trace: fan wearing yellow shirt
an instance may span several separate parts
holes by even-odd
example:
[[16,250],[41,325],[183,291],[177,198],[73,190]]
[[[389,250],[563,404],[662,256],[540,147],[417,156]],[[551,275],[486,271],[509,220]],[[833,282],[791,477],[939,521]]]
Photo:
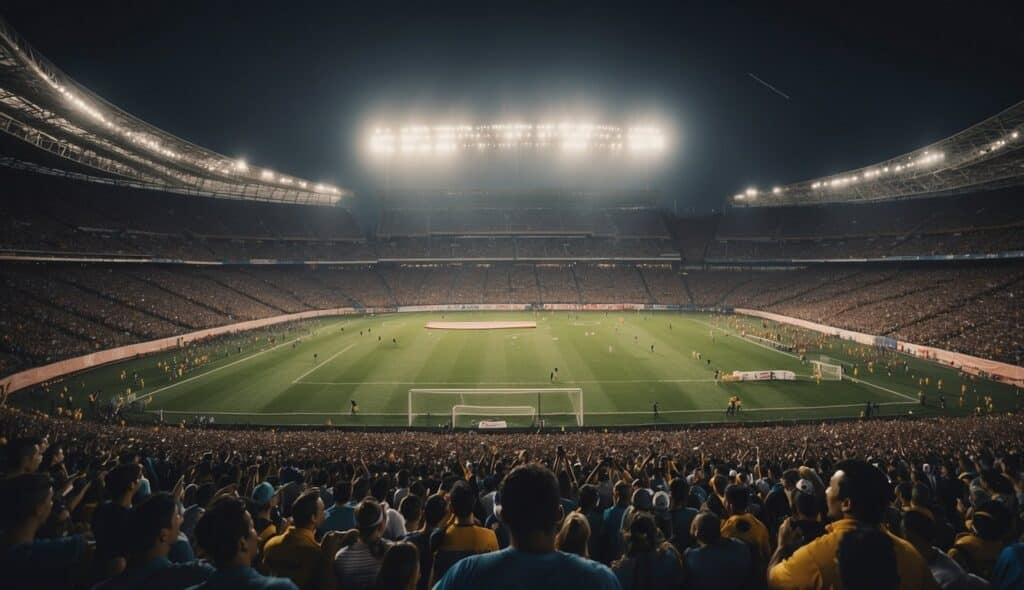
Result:
[[880,531],[891,544],[895,558],[900,590],[923,589],[929,590],[939,588],[924,559],[911,544],[886,531],[881,523],[884,515],[890,504],[892,490],[885,476],[881,471],[862,460],[846,460],[839,463],[826,491],[828,515],[833,521],[826,529],[826,533],[810,543],[794,550],[799,545],[798,534],[787,519],[779,529],[778,546],[769,564],[768,577],[769,587],[777,590],[800,589],[825,589],[842,587],[839,566],[840,543],[845,536],[855,531],[860,535],[868,531]]
[[453,523],[446,528],[436,554],[433,575],[435,581],[441,579],[446,571],[461,559],[473,555],[497,551],[499,548],[496,535],[491,529],[477,525],[473,515],[473,510],[476,500],[476,495],[468,483],[464,481],[457,481],[449,493],[451,508],[454,518]]
[[758,559],[758,568],[762,570],[767,562],[771,553],[769,533],[767,527],[753,515],[748,512],[750,491],[747,487],[733,484],[728,486],[725,491],[724,501],[727,518],[721,523],[721,537],[737,539],[746,543],[756,549],[755,555]]

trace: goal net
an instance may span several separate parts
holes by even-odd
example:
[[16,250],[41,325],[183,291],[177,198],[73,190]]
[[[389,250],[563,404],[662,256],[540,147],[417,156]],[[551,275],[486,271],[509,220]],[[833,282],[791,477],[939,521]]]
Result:
[[[452,419],[451,426],[460,426],[455,419],[460,417],[474,416],[478,419],[505,419],[517,426],[531,426],[539,419],[550,425],[583,426],[584,420],[582,388],[482,389],[476,388],[454,389],[435,389],[415,388],[408,391],[408,426],[440,426]],[[460,424],[465,425],[465,417]],[[457,406],[463,407],[456,411]]]
[[842,366],[840,365],[831,364],[820,361],[811,361],[813,369],[813,375],[824,381],[841,381],[843,375]]

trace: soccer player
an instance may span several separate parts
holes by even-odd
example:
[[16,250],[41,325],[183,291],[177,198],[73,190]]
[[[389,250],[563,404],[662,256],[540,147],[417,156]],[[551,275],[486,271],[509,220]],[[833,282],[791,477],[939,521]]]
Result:
[[359,410],[358,406],[354,399],[353,399],[351,400],[350,401],[350,415],[357,415]]
[[653,415],[654,419],[658,419],[659,415],[659,404],[657,400],[656,399],[653,403]]
[[655,347],[653,343],[652,345],[651,343],[650,348],[651,353],[653,353],[655,349]]
[[318,360],[318,355],[319,354],[315,353],[313,355],[313,359],[314,365]]

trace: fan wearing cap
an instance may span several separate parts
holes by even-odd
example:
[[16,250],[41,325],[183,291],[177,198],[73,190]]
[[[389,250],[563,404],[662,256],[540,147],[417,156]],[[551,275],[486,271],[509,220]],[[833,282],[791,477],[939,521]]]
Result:
[[614,574],[606,566],[555,549],[555,529],[563,516],[557,479],[549,469],[537,464],[521,465],[511,471],[501,484],[502,509],[500,517],[509,527],[511,534],[511,547],[500,551],[467,557],[454,565],[435,586],[433,590],[475,590],[481,588],[492,590],[520,590],[534,588],[556,588],[560,590],[618,590],[620,586]]
[[841,587],[838,559],[840,543],[845,535],[855,530],[868,528],[882,530],[891,544],[896,560],[900,590],[929,589],[938,587],[923,558],[911,544],[885,531],[881,524],[885,512],[891,501],[892,490],[886,477],[881,471],[862,460],[846,460],[838,463],[826,491],[828,514],[834,521],[826,528],[827,533],[800,548],[798,531],[787,520],[781,525],[778,538],[778,547],[771,560],[768,571],[769,586],[774,589],[833,588]]
[[280,533],[277,525],[272,519],[272,512],[279,502],[279,496],[274,486],[267,482],[262,482],[253,489],[251,497],[251,512],[254,522],[254,526],[258,534],[260,551],[262,551],[267,541]]

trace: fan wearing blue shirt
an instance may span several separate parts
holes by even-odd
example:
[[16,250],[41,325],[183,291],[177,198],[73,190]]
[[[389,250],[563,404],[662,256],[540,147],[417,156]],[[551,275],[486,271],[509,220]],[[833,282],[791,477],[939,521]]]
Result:
[[608,567],[555,549],[556,526],[563,516],[558,482],[551,470],[537,464],[519,466],[510,473],[501,484],[502,509],[499,517],[509,528],[511,535],[511,547],[500,551],[468,557],[455,564],[435,586],[434,590],[473,590],[486,587],[490,590],[519,590],[533,587],[558,588],[562,590],[621,590],[620,583]]
[[193,587],[188,590],[299,590],[290,579],[264,576],[252,568],[252,563],[258,553],[258,537],[251,518],[242,499],[230,496],[221,496],[205,512],[197,524],[196,533],[198,544],[214,563],[216,570],[206,582]]

